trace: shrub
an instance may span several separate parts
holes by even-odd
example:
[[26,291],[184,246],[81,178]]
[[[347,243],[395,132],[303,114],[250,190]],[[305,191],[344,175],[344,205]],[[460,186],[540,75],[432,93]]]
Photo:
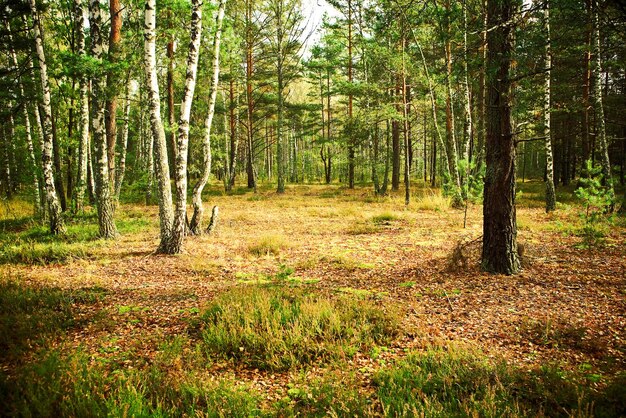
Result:
[[204,313],[202,337],[207,351],[216,355],[235,359],[253,367],[264,369],[283,370],[297,365],[332,361],[368,348],[373,344],[386,343],[398,334],[399,322],[397,313],[391,309],[386,312],[375,306],[372,302],[350,298],[331,299],[307,294],[297,289],[269,289],[247,286],[234,289],[218,297]]

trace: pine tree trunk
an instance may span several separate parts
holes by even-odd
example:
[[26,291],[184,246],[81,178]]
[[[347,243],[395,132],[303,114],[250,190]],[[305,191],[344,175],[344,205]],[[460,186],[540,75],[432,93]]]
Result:
[[254,64],[253,48],[254,44],[253,33],[253,23],[252,0],[246,0],[246,85],[247,107],[247,141],[246,145],[247,149],[247,165],[246,169],[247,175],[248,188],[253,188],[256,193],[257,188],[254,164],[254,135],[253,116],[254,104],[252,79]]
[[203,164],[201,177],[194,187],[192,200],[194,212],[191,219],[189,228],[191,233],[198,236],[202,230],[201,226],[204,209],[202,199],[202,192],[209,179],[212,161],[211,140],[211,130],[217,97],[220,68],[219,62],[222,25],[224,14],[226,0],[220,0],[216,19],[215,32],[213,43],[213,55],[212,66],[213,72],[211,86],[209,96],[209,107],[205,123],[205,131],[203,141]]
[[42,104],[44,115],[42,126],[43,137],[42,152],[42,163],[47,206],[48,206],[50,231],[53,235],[64,234],[65,229],[61,215],[61,209],[54,182],[54,176],[52,166],[52,118],[51,99],[43,41],[42,27],[35,0],[29,0],[30,9],[33,20],[33,29],[35,37],[35,41],[36,51],[39,63],[40,74],[43,102]]
[[[76,212],[84,212],[85,195],[87,184],[87,177],[89,137],[89,82],[85,74],[80,74],[79,83],[80,134],[78,154],[78,179],[75,191],[76,205]],[[82,58],[85,56],[85,46],[84,29],[85,25],[84,12],[84,8],[82,0],[75,0],[75,22],[77,37],[76,41],[77,45],[77,55]]]
[[182,252],[184,239],[186,232],[187,210],[187,160],[189,145],[189,129],[191,110],[195,88],[202,33],[202,0],[192,0],[192,12],[190,32],[190,40],[187,61],[187,67],[185,85],[178,126],[177,141],[177,152],[175,170],[176,202],[171,240],[167,250],[167,254],[177,254]]
[[[96,167],[96,199],[98,212],[99,234],[102,239],[113,239],[118,235],[114,221],[114,208],[111,193],[107,149],[107,139],[105,121],[106,81],[103,73],[95,76],[92,80],[92,95],[91,108],[92,114],[91,123],[93,143],[95,147]],[[89,17],[91,40],[91,46],[90,50],[92,58],[99,61],[103,59],[103,44],[102,33],[103,23],[99,0],[90,0],[89,7]]]
[[465,142],[463,158],[466,162],[466,171],[464,175],[467,178],[469,174],[471,154],[471,150],[473,145],[473,124],[471,106],[471,100],[469,80],[468,57],[467,24],[467,0],[463,0],[463,72],[464,80],[463,85],[465,100],[464,106],[465,126]]
[[514,46],[514,25],[508,23],[514,17],[516,0],[488,0],[488,27],[495,28],[488,33],[487,82],[488,89],[486,147],[486,173],[484,181],[483,226],[482,269],[486,272],[510,275],[519,272],[520,266],[517,249],[517,233],[515,199],[515,144],[512,130],[511,115],[512,90],[509,76]]
[[554,181],[553,153],[551,137],[551,69],[552,64],[551,55],[551,44],[550,21],[549,12],[550,8],[549,4],[549,0],[544,0],[544,25],[546,38],[545,55],[545,65],[546,71],[545,75],[544,96],[544,129],[546,160],[546,212],[550,212],[556,210],[556,199]]
[[[352,126],[354,122],[353,119],[353,95],[351,89],[348,95],[348,123],[351,125],[349,130],[347,150],[348,150],[348,187],[353,190],[354,187],[355,155],[354,135]],[[352,20],[352,5],[351,0],[348,0],[347,4],[348,10],[348,83],[352,85],[353,79],[353,44],[352,27],[353,29]]]
[[[170,244],[172,233],[174,213],[172,207],[172,199],[169,170],[165,133],[161,117],[159,86],[156,65],[156,35],[155,31],[156,21],[156,0],[146,0],[145,5],[144,42],[145,50],[145,68],[151,125],[155,162],[154,167],[158,183],[160,230],[160,244],[157,251],[163,253],[169,253]],[[147,170],[152,170],[151,164]]]

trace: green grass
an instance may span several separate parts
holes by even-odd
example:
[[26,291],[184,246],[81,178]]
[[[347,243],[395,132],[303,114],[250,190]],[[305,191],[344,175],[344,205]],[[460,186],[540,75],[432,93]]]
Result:
[[353,355],[359,351],[366,351],[374,344],[389,343],[399,332],[399,316],[391,308],[386,312],[379,309],[370,301],[347,298],[332,299],[305,293],[298,289],[263,288],[247,286],[235,288],[218,297],[202,315],[202,337],[206,350],[213,355],[227,357],[252,367],[274,370],[283,370],[298,366],[326,363]]
[[0,373],[0,404],[4,405],[3,415],[14,416],[77,416],[81,417],[94,416],[175,417],[191,416],[226,417],[246,417],[258,415],[258,398],[246,386],[238,385],[233,380],[223,379],[216,381],[201,373],[173,371],[165,365],[157,365],[141,370],[119,369],[111,373],[101,366],[90,362],[89,357],[81,352],[65,355],[53,350],[34,363],[20,368],[18,376],[12,379]]
[[479,354],[463,349],[449,347],[445,349],[434,349],[419,353],[413,353],[392,367],[378,372],[373,379],[378,388],[377,395],[387,416],[467,417],[472,416],[488,417],[549,416],[559,417],[574,416],[622,416],[626,411],[626,386],[622,386],[625,379],[622,374],[609,383],[604,390],[594,392],[580,375],[575,375],[554,365],[547,365],[535,370],[527,371],[510,366],[503,362],[494,362]]
[[0,357],[8,358],[16,357],[32,347],[42,345],[46,339],[57,336],[67,329],[80,324],[74,318],[73,313],[75,306],[81,304],[93,304],[105,296],[106,290],[99,288],[90,288],[68,291],[56,288],[35,288],[21,284],[19,281],[3,279],[0,282],[0,346]]

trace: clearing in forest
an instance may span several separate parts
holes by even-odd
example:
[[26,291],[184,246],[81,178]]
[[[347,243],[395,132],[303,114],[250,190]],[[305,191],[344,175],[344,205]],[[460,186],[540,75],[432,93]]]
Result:
[[187,238],[182,256],[155,256],[159,233],[157,207],[123,203],[115,211],[121,236],[114,242],[96,240],[97,222],[93,213],[68,221],[68,236],[56,238],[25,216],[30,206],[15,201],[3,208],[0,298],[0,403],[6,406],[0,414],[65,415],[199,415],[220,416],[293,415],[388,416],[437,415],[558,416],[578,411],[581,415],[618,416],[625,413],[626,385],[626,230],[622,219],[605,226],[604,239],[590,248],[581,244],[579,207],[574,201],[565,201],[555,213],[544,214],[540,183],[523,183],[518,204],[518,239],[523,245],[523,271],[517,276],[488,275],[479,271],[482,207],[470,204],[464,229],[465,212],[452,209],[438,191],[418,188],[408,208],[400,196],[374,198],[369,189],[311,185],[291,186],[283,196],[262,188],[257,195],[241,188],[226,196],[213,189],[207,202],[220,207],[220,221],[214,234]]

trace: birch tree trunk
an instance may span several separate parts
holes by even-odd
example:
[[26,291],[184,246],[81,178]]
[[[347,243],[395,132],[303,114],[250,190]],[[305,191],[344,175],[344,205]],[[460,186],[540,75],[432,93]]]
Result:
[[41,23],[35,0],[29,0],[30,9],[32,14],[34,31],[36,52],[39,64],[43,103],[44,116],[42,126],[43,137],[42,152],[42,161],[44,181],[44,185],[49,214],[49,218],[50,232],[55,235],[66,233],[61,214],[61,209],[54,182],[54,176],[52,168],[52,118],[51,99],[45,54],[43,46],[43,36]]
[[544,104],[544,130],[546,158],[546,212],[550,212],[556,210],[556,201],[554,181],[554,174],[553,153],[551,137],[551,68],[552,64],[551,55],[551,39],[549,9],[550,10],[549,0],[544,0],[544,25],[546,37],[545,56],[545,67]]
[[606,136],[605,119],[602,92],[602,77],[601,54],[601,43],[599,27],[599,0],[593,0],[592,12],[593,30],[593,67],[592,71],[593,75],[593,92],[594,96],[593,101],[597,134],[597,143],[599,147],[600,161],[603,177],[603,183],[613,197],[614,195],[614,189],[611,168],[608,151],[608,144]]
[[[98,212],[99,234],[101,238],[112,239],[118,236],[113,216],[114,208],[111,193],[107,149],[107,140],[105,123],[106,81],[103,72],[92,78],[92,96],[91,100],[92,112],[91,124],[93,141],[94,141],[96,162],[96,200]],[[89,17],[91,41],[90,51],[92,58],[99,62],[103,59],[102,16],[99,0],[90,0],[89,7]]]
[[189,139],[189,122],[196,82],[197,67],[199,58],[202,30],[202,0],[192,0],[192,12],[190,32],[191,36],[187,60],[187,68],[185,86],[178,127],[176,164],[175,171],[176,195],[176,203],[174,221],[171,240],[167,249],[167,254],[177,254],[182,252],[185,233],[187,215],[186,211],[187,197],[187,162]]
[[[79,118],[80,128],[80,133],[78,159],[78,178],[75,197],[76,199],[76,212],[84,212],[84,203],[87,184],[88,151],[89,143],[89,79],[82,73],[79,79],[79,104],[80,114]],[[84,29],[85,25],[83,0],[75,0],[75,15],[77,54],[83,59],[85,55],[85,44]]]
[[126,167],[126,158],[128,143],[130,118],[131,92],[131,85],[130,70],[127,75],[125,93],[124,116],[124,122],[122,130],[121,149],[118,166],[116,171],[115,180],[115,192],[114,197],[116,202],[118,202],[120,197],[121,187],[124,179]]
[[[157,252],[164,253],[169,253],[169,244],[171,240],[174,214],[172,208],[172,197],[165,134],[161,117],[160,96],[156,65],[156,0],[146,0],[145,5],[144,41],[145,55],[145,68],[152,135],[154,143],[155,171],[158,183],[160,230],[160,244]],[[148,171],[153,167],[149,166]]]
[[[37,164],[34,149],[33,140],[31,134],[31,129],[30,118],[28,110],[28,107],[25,102],[22,107],[26,135],[27,147],[33,175],[34,197],[34,216],[37,217],[43,213],[43,205],[42,207],[39,191],[39,179],[37,171]],[[19,68],[19,64],[16,53],[13,47],[14,43],[10,26],[8,20],[5,23],[8,34],[11,47],[10,53],[15,70]],[[26,97],[23,83],[21,77],[18,77],[18,87],[20,92],[20,96],[26,101]]]
[[[221,36],[226,0],[220,0],[216,19],[215,32],[213,43],[213,56],[212,65],[213,73],[209,96],[209,106],[207,116],[205,122],[205,132],[203,140],[203,160],[202,175],[194,187],[192,200],[194,212],[191,219],[189,228],[191,233],[198,236],[202,231],[201,224],[204,210],[202,199],[202,192],[209,179],[212,161],[211,144],[211,130],[218,90],[220,67],[219,63]],[[227,175],[230,183],[230,169]]]

